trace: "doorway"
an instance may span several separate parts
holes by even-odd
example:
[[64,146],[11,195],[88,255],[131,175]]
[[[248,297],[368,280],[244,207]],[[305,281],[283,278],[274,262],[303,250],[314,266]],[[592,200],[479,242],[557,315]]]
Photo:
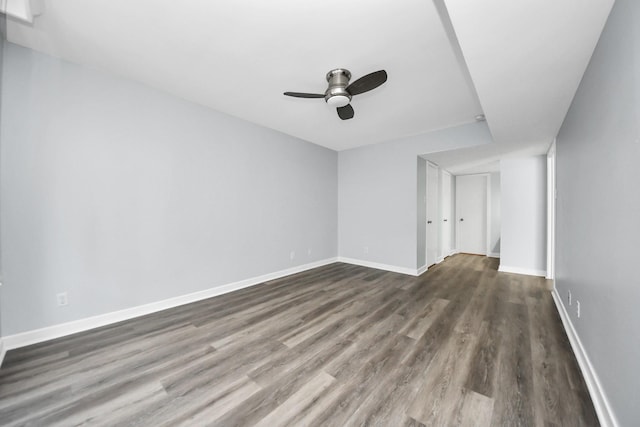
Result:
[[458,252],[482,255],[487,255],[487,187],[488,179],[487,175],[463,175],[456,177],[456,244]]

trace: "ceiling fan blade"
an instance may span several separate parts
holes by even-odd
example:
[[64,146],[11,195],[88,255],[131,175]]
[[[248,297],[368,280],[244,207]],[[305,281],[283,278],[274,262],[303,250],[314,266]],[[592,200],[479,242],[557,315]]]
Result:
[[350,93],[352,96],[366,92],[374,89],[378,87],[387,81],[387,74],[385,70],[381,70],[368,74],[358,79],[346,87],[346,91]]
[[326,95],[322,94],[302,93],[294,92],[284,92],[284,95],[293,97],[306,98],[324,98],[325,96]]
[[339,116],[342,120],[346,120],[350,119],[354,117],[354,111],[353,107],[349,104],[346,105],[342,107],[339,107],[336,109]]

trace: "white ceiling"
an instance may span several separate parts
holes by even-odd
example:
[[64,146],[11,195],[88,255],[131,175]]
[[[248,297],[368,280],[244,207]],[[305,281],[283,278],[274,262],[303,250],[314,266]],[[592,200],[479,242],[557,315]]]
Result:
[[472,173],[495,167],[496,161],[505,157],[532,155],[545,153],[559,131],[603,28],[614,0],[594,0],[586,3],[582,0],[445,0],[451,19],[495,143],[464,150],[436,153],[425,157],[456,173]]
[[[342,150],[450,127],[473,121],[475,115],[484,111],[496,143],[466,151],[437,154],[444,167],[492,162],[509,152],[529,149],[541,153],[556,135],[599,36],[613,0],[513,0],[365,0],[308,2],[296,0],[195,0],[179,2],[166,0],[44,0],[44,13],[29,26],[12,20],[7,27],[9,41],[58,57],[133,79],[199,104],[336,150]],[[323,92],[326,88],[325,72],[338,67],[348,68],[355,78],[383,68],[390,75],[387,83],[374,91],[354,97],[355,119],[342,121],[322,99],[301,99],[282,96],[282,91]]]

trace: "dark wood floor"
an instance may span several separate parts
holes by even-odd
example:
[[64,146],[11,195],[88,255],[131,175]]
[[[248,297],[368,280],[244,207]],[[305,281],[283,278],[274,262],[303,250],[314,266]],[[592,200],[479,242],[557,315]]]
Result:
[[110,425],[172,426],[176,425],[267,426],[285,425],[476,426],[586,426],[599,425],[592,404],[552,300],[547,280],[497,272],[497,259],[457,254],[417,278],[344,264],[334,264],[243,290],[119,324],[9,352],[0,371],[0,425]]

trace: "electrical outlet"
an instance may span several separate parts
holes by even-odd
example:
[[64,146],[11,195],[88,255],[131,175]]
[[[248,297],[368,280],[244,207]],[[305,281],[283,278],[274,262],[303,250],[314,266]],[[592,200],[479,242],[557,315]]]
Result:
[[580,303],[579,301],[576,301],[577,317],[580,318],[581,314],[581,310]]
[[364,249],[364,254],[368,254],[369,253],[369,249],[368,246],[365,246]]
[[572,298],[571,293],[572,292],[568,291],[568,295],[567,297],[568,301],[568,305],[571,306],[572,304]]
[[295,256],[295,251],[291,251],[290,254],[290,260],[294,260]]
[[68,304],[67,293],[65,292],[61,293],[59,293],[56,295],[57,301],[58,306],[65,306]]

